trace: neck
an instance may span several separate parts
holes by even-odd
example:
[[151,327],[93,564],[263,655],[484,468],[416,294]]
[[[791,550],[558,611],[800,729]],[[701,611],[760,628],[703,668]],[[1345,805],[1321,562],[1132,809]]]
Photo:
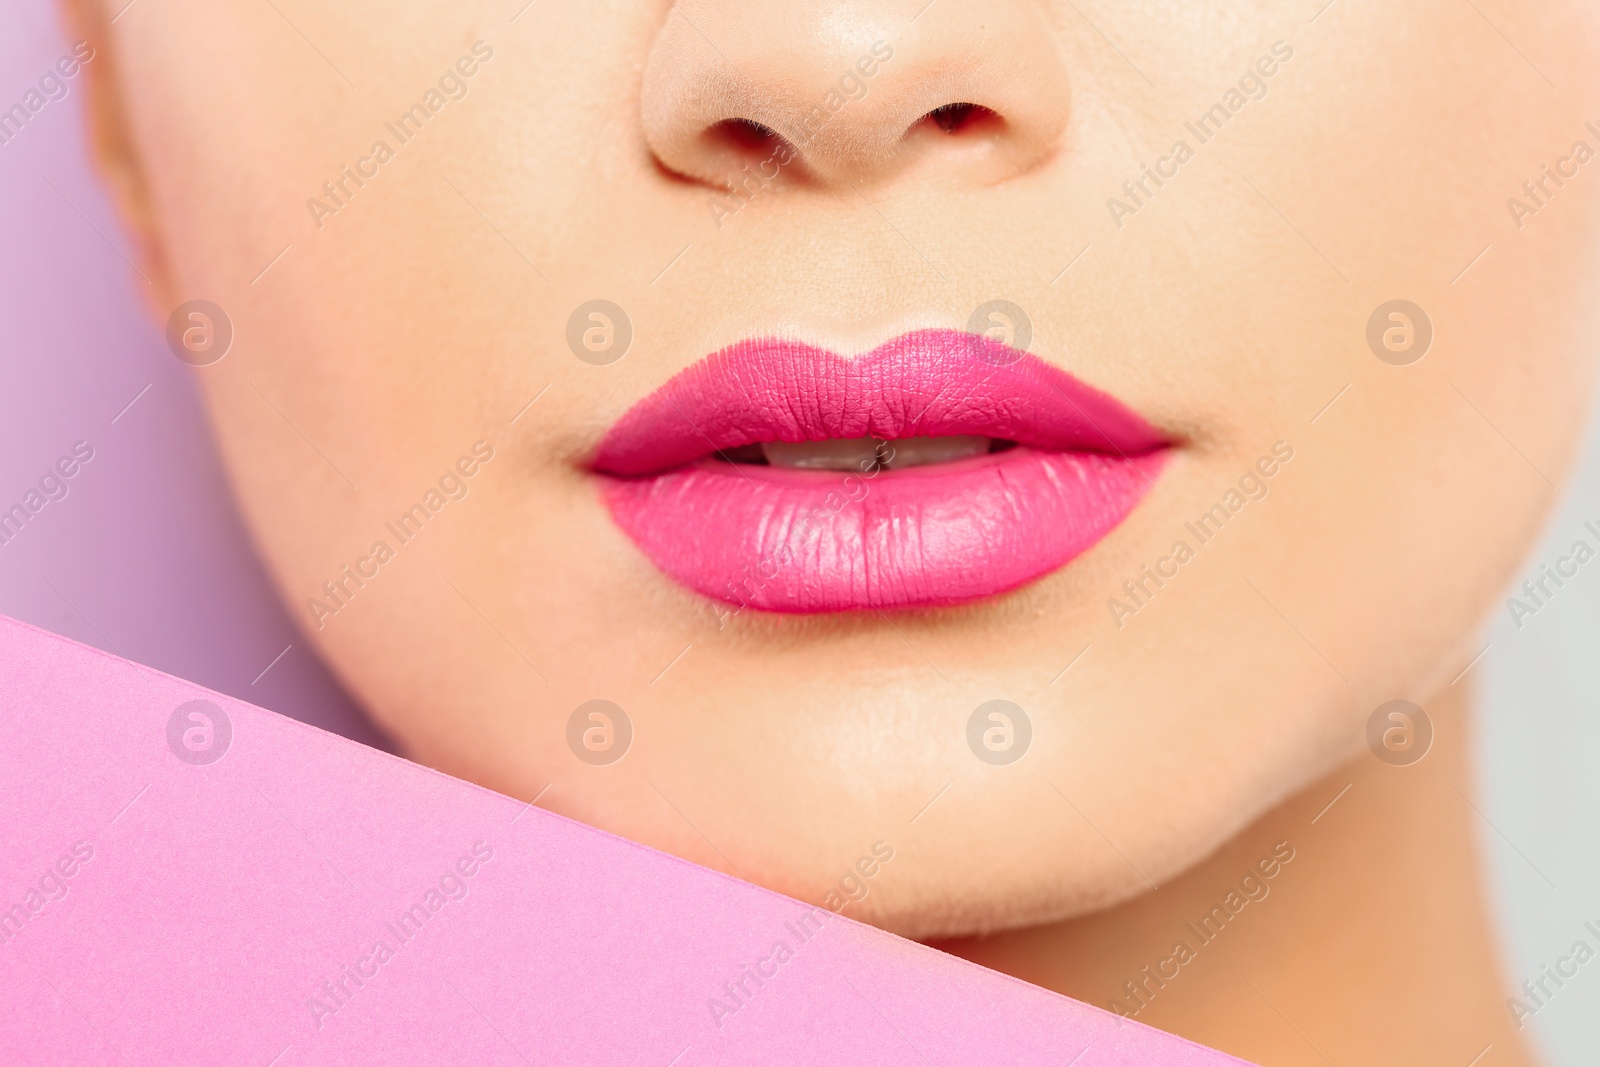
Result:
[[1468,698],[1455,689],[1426,704],[1436,735],[1427,756],[1411,767],[1391,767],[1367,753],[1271,811],[1202,863],[1161,888],[1116,908],[1062,923],[940,946],[974,961],[1255,1062],[1273,1065],[1467,1063],[1514,1067],[1529,1064],[1502,987],[1475,843],[1489,828],[1475,807],[1468,733]]

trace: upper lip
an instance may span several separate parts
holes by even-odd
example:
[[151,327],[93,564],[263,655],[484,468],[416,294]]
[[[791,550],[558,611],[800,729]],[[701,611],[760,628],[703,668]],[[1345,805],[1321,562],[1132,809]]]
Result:
[[927,328],[902,335],[862,355],[848,359],[812,345],[784,339],[753,339],[736,343],[691,366],[631,408],[603,438],[593,465],[597,472],[624,477],[656,474],[722,451],[770,441],[799,442],[868,437],[887,439],[956,435],[986,436],[1041,450],[1101,452],[1131,456],[1158,450],[1168,443],[1154,427],[1122,403],[1042,360],[974,334]]

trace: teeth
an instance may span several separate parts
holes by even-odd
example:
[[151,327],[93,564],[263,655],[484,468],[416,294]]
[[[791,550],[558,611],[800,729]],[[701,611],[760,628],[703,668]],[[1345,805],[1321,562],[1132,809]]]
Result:
[[941,436],[937,437],[917,437],[884,442],[884,447],[880,457],[883,466],[889,470],[952,461],[984,454],[990,451],[992,439],[981,436]]
[[992,439],[980,436],[941,436],[911,438],[889,441],[872,438],[842,439],[800,443],[768,442],[759,446],[771,466],[805,469],[853,470],[865,473],[883,469],[897,469],[946,462],[984,454],[991,450]]
[[767,442],[760,445],[769,464],[773,466],[807,469],[873,471],[877,466],[878,440],[869,437],[854,439],[836,439],[803,443]]

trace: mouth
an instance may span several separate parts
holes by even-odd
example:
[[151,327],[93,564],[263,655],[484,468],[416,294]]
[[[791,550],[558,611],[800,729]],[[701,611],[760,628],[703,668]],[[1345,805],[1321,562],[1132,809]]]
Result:
[[684,370],[629,410],[602,439],[593,467],[614,522],[661,571],[699,594],[735,605],[774,612],[811,613],[948,606],[1009,592],[1057,570],[1110,534],[1155,485],[1170,443],[1130,408],[1042,360],[976,334],[925,329],[900,336],[863,355],[848,359],[803,343],[768,338],[739,342]]

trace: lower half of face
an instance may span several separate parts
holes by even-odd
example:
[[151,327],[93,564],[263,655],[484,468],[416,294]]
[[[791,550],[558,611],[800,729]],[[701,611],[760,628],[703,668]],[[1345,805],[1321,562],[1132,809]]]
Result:
[[291,608],[353,691],[414,758],[631,838],[916,936],[1039,922],[1111,904],[1193,863],[1279,799],[1362,748],[1367,718],[1388,699],[1427,700],[1474,655],[1473,632],[1516,567],[1567,467],[1587,407],[1600,195],[1600,97],[1576,2],[1512,27],[1539,71],[1473,19],[1341,7],[1318,18],[1244,9],[1200,22],[1185,6],[1093,30],[1070,4],[1000,4],[980,27],[958,6],[690,3],[666,10],[533,8],[514,23],[491,5],[417,5],[378,42],[322,25],[324,53],[201,5],[136,9],[109,43],[175,306],[202,296],[224,309],[235,336],[227,357],[198,371],[239,497]]

